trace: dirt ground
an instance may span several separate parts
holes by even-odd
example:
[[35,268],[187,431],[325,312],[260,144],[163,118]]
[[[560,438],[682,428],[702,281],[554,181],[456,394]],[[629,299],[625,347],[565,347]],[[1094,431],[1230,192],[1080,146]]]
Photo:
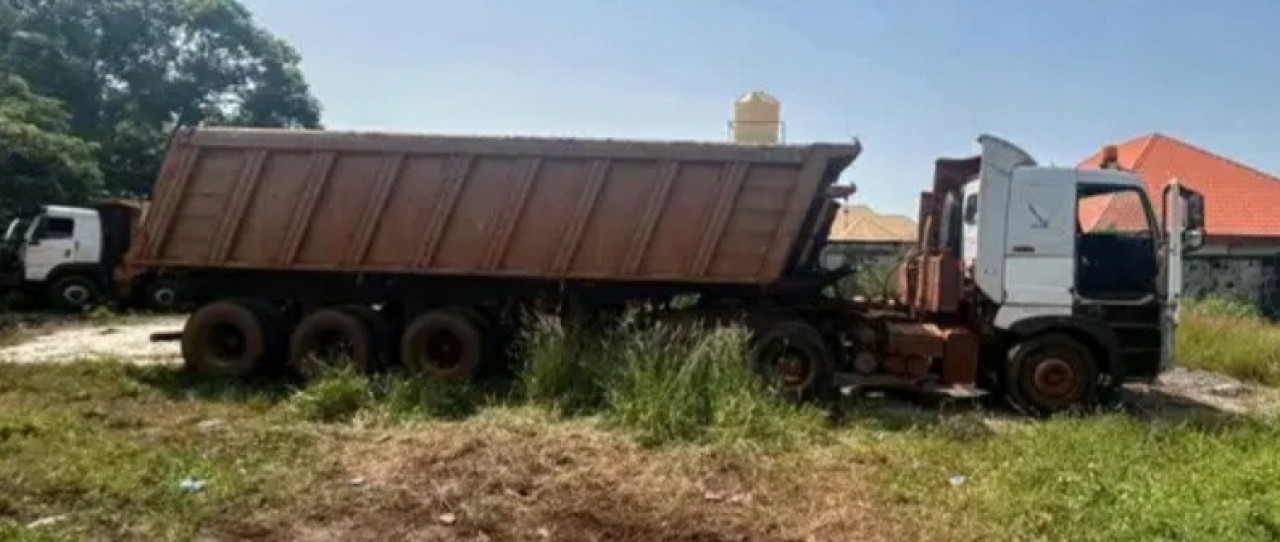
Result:
[[[0,349],[0,363],[65,363],[87,358],[110,357],[134,363],[178,363],[180,359],[178,342],[150,342],[152,333],[180,331],[185,320],[184,316],[167,317],[126,317],[106,323],[77,322],[62,320],[28,323],[18,332],[19,339]],[[1175,368],[1165,373],[1155,385],[1130,385],[1126,394],[1126,403],[1139,411],[1206,408],[1237,414],[1249,412],[1280,410],[1280,390],[1244,383],[1225,375],[1184,368]]]
[[151,343],[150,336],[154,333],[181,330],[186,317],[121,318],[117,321],[102,323],[57,321],[29,324],[14,332],[17,336],[13,344],[0,349],[0,363],[66,363],[88,358],[110,357],[136,363],[157,363],[176,362],[180,356],[177,342]]

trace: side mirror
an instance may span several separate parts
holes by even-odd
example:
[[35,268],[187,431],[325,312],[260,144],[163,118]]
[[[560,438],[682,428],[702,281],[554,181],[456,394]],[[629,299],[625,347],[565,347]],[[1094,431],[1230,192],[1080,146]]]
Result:
[[1186,230],[1203,230],[1205,223],[1205,204],[1203,195],[1196,191],[1184,188],[1183,191],[1186,204]]
[[1204,245],[1205,237],[1203,229],[1198,229],[1190,230],[1191,229],[1183,231],[1183,248],[1184,252],[1188,252],[1198,250]]

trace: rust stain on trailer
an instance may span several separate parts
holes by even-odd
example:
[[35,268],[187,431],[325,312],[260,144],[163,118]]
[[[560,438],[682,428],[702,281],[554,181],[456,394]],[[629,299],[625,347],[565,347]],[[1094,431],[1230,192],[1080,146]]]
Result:
[[522,217],[529,199],[529,194],[541,168],[542,161],[541,157],[528,158],[516,184],[516,189],[513,194],[513,199],[501,210],[496,221],[496,232],[486,254],[482,268],[490,271],[498,269],[507,251],[511,236]]
[[659,166],[657,170],[658,182],[651,195],[631,243],[623,264],[622,271],[623,275],[635,275],[638,271],[643,257],[647,250],[662,212],[666,206],[671,187],[679,172],[679,163],[674,161],[666,161]]
[[385,210],[394,186],[399,179],[405,160],[405,154],[401,153],[389,159],[382,172],[375,182],[375,195],[370,204],[362,214],[360,223],[357,229],[358,235],[346,260],[348,266],[355,267],[363,264],[372,242],[375,231],[381,222],[382,214]]
[[452,212],[474,163],[474,156],[469,155],[459,156],[450,156],[445,163],[445,181],[446,191],[443,197],[436,201],[430,212],[429,216],[431,221],[417,258],[414,263],[414,267],[420,269],[429,267],[435,258]]
[[279,261],[281,266],[289,266],[295,262],[305,234],[307,225],[310,221],[320,197],[326,186],[335,158],[335,153],[329,152],[320,152],[314,154],[308,171],[305,177],[307,181],[306,189],[301,198],[295,205],[292,219],[289,224],[283,243],[283,248],[280,252],[281,257]]
[[[212,264],[221,264],[225,261],[244,220],[244,213],[260,179],[260,174],[268,153],[262,150],[258,150],[251,153],[243,168],[242,172],[233,189],[227,211],[223,215],[214,236],[211,252],[206,260]],[[248,235],[256,235],[251,230]]]

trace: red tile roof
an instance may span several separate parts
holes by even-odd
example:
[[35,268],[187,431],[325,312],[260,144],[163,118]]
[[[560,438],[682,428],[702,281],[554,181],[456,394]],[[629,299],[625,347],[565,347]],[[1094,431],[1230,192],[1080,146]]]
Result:
[[833,223],[829,237],[830,241],[843,242],[877,242],[910,243],[916,241],[917,229],[916,222],[905,216],[880,214],[864,205],[843,206],[839,211]]
[[[1280,178],[1273,176],[1170,137],[1159,134],[1150,134],[1117,145],[1119,167],[1136,173],[1142,177],[1156,212],[1160,209],[1160,196],[1165,185],[1174,177],[1204,195],[1206,211],[1206,233],[1208,237],[1280,237]],[[1081,219],[1086,229],[1105,228],[1110,224],[1121,228],[1141,216],[1134,214],[1132,205],[1122,205],[1114,198],[1111,205],[1081,206]],[[1082,163],[1080,167],[1093,168],[1099,167],[1102,157],[1100,152]]]

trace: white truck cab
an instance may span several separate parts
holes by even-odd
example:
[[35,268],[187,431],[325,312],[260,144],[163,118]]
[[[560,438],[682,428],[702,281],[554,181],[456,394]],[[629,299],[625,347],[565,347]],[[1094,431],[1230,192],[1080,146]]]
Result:
[[[145,205],[126,201],[107,201],[94,208],[56,205],[44,205],[19,234],[19,220],[12,221],[6,231],[7,258],[0,260],[0,286],[41,295],[55,307],[66,310],[81,310],[101,300],[113,292],[113,274],[128,248],[136,225],[145,212]],[[176,302],[176,290],[172,284],[148,278],[146,283],[131,286],[130,295],[144,295],[147,304],[161,308],[169,306]]]
[[26,233],[22,250],[23,272],[24,279],[29,282],[45,282],[55,270],[86,265],[95,267],[101,258],[103,237],[102,226],[97,211],[85,208],[49,205],[42,208],[42,212],[31,222]]
[[982,156],[977,172],[959,188],[949,220],[944,219],[942,239],[959,256],[967,281],[990,310],[989,323],[995,332],[1034,337],[1056,329],[1076,334],[1111,355],[1106,364],[1109,373],[1122,380],[1151,380],[1172,360],[1172,339],[1181,289],[1182,252],[1197,249],[1203,236],[1203,197],[1173,181],[1163,193],[1158,210],[1152,203],[1141,178],[1125,170],[1038,166],[1029,155],[1009,142],[990,136],[981,136]]

